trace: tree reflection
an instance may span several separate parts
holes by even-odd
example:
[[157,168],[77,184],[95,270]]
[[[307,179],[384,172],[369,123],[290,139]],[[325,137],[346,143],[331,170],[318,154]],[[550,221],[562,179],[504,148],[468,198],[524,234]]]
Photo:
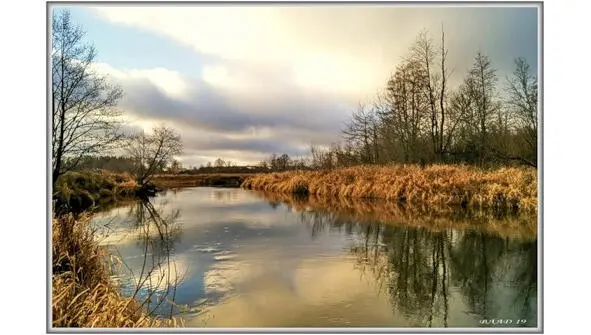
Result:
[[482,231],[445,229],[436,231],[425,228],[390,225],[374,220],[361,220],[356,216],[332,211],[307,208],[300,212],[301,222],[307,226],[313,238],[326,229],[342,229],[356,238],[350,250],[356,256],[357,267],[375,281],[381,292],[387,293],[394,314],[403,314],[413,327],[445,327],[449,326],[450,304],[454,304],[455,311],[472,320],[469,325],[477,325],[480,319],[527,319],[528,323],[521,326],[535,327],[537,308],[537,252],[536,241],[525,241],[495,236]]
[[140,308],[147,308],[149,314],[167,315],[171,316],[176,313],[175,302],[176,288],[182,280],[182,275],[171,255],[174,253],[174,245],[180,241],[180,235],[181,231],[177,221],[181,211],[177,210],[165,213],[163,209],[165,204],[161,204],[157,207],[149,200],[141,200],[130,208],[129,218],[134,235],[135,246],[143,252],[139,264],[135,257],[129,262],[123,262],[122,274],[130,279],[131,284],[127,284],[127,293],[142,302]]
[[324,232],[326,228],[340,230],[344,228],[348,235],[352,234],[356,222],[349,217],[330,212],[310,211],[300,212],[300,221],[304,223],[309,229],[313,239],[323,232]]

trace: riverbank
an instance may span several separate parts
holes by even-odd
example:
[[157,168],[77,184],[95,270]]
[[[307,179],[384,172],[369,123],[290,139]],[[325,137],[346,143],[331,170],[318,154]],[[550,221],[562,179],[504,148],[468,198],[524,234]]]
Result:
[[313,195],[322,197],[346,199],[365,198],[395,201],[408,207],[424,206],[458,208],[484,209],[499,212],[516,212],[537,213],[537,170],[532,168],[509,168],[487,169],[461,165],[435,165],[424,167],[417,165],[403,165],[398,164],[385,166],[362,166],[324,171],[292,171],[277,173],[250,175],[242,184],[242,188],[285,194]]
[[214,173],[212,174],[183,174],[155,175],[151,181],[158,189],[167,189],[187,187],[207,186],[218,187],[239,187],[247,177],[254,175],[249,173]]
[[124,173],[117,173],[106,171],[83,171],[81,172],[68,172],[60,176],[54,186],[53,192],[54,208],[58,213],[77,212],[82,211],[94,206],[104,206],[122,200],[135,198],[139,188],[138,184],[130,174]]
[[104,171],[88,172],[69,172],[61,176],[56,183],[53,194],[54,204],[52,223],[52,327],[99,327],[103,328],[138,327],[177,327],[182,321],[175,319],[160,319],[147,314],[142,303],[131,297],[122,296],[119,289],[110,278],[110,264],[106,259],[114,260],[97,242],[93,232],[87,225],[91,214],[87,211],[97,207],[104,208],[136,200],[139,187],[131,175]]
[[102,328],[123,327],[174,327],[179,325],[179,321],[175,319],[161,319],[148,315],[140,302],[131,297],[123,297],[110,278],[109,265],[106,261],[108,255],[104,249],[98,244],[92,231],[88,229],[87,225],[89,217],[84,215],[75,220],[71,214],[52,219],[52,305],[53,327],[98,327]]

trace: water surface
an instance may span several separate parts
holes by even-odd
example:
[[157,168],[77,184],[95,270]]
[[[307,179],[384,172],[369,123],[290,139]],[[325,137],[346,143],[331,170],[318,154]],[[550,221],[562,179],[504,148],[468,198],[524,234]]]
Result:
[[418,220],[389,222],[379,215],[370,215],[306,205],[306,200],[298,199],[298,207],[242,189],[189,188],[160,195],[147,203],[139,202],[100,213],[94,219],[103,244],[122,261],[113,268],[124,293],[146,301],[150,310],[163,317],[174,315],[182,317],[187,327],[493,327],[537,327],[537,241],[535,236],[511,238],[490,229],[491,223],[484,224],[486,229],[465,229],[471,222],[461,222],[432,229],[424,227],[430,220],[423,218],[421,226],[409,224]]

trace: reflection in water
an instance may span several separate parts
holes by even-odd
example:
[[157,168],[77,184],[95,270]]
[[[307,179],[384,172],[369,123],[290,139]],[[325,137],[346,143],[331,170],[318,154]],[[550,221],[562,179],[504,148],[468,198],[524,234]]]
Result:
[[524,319],[529,322],[520,325],[529,327],[536,326],[537,258],[536,242],[517,242],[497,237],[490,237],[481,232],[464,232],[458,231],[430,232],[425,229],[403,228],[377,224],[367,226],[361,230],[365,239],[350,249],[357,256],[361,271],[370,271],[378,282],[381,289],[389,295],[393,310],[401,312],[418,327],[450,327],[450,300],[461,298],[465,305],[463,312],[481,319]]
[[[141,203],[104,214],[97,222],[115,220],[104,243],[120,254],[125,263],[118,275],[128,292],[147,300],[151,310],[160,315],[180,314],[188,327],[339,327],[343,326],[420,327],[491,327],[480,323],[483,319],[521,320],[519,327],[535,327],[537,323],[537,242],[528,218],[491,218],[482,213],[467,213],[454,217],[431,214],[418,217],[391,204],[359,203],[332,204],[301,198],[262,198],[250,191],[236,189],[191,188],[160,196],[151,203]],[[526,226],[513,238],[507,233],[520,222]]]
[[289,207],[301,212],[307,212],[318,213],[331,216],[335,222],[338,220],[368,222],[380,222],[396,226],[426,228],[432,231],[439,231],[449,229],[455,229],[485,231],[488,235],[533,240],[537,238],[537,214],[526,213],[518,215],[509,215],[501,213],[493,213],[483,210],[469,210],[453,208],[413,207],[404,207],[395,202],[379,200],[357,199],[340,199],[328,197],[306,196],[295,196],[255,191],[257,195],[274,206],[283,202]]
[[[132,245],[138,250],[141,250],[141,254],[130,257],[120,257],[120,261],[114,272],[118,274],[113,278],[119,282],[124,294],[137,298],[141,303],[142,308],[147,308],[149,315],[155,314],[172,316],[174,314],[176,287],[183,280],[176,263],[171,257],[175,245],[180,239],[180,227],[175,223],[180,213],[178,209],[166,214],[163,208],[166,204],[162,203],[159,209],[149,200],[142,200],[129,205],[125,223],[126,229],[119,227],[119,231],[110,230],[108,225],[100,226],[100,220],[97,228],[103,232],[102,244],[111,245],[115,241],[120,242],[123,250]],[[121,256],[123,251],[115,247],[110,251]]]

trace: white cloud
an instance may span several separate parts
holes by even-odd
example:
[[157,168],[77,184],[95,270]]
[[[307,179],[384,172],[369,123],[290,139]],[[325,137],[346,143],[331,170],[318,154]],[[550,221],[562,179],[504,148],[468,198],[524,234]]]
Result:
[[150,82],[161,91],[172,98],[176,98],[183,99],[188,92],[188,87],[183,75],[175,71],[174,71],[160,67],[151,69],[117,69],[105,63],[94,63],[93,67],[95,71],[112,76],[114,78],[119,81],[145,79]]
[[207,65],[209,66],[204,66],[202,71],[203,73],[203,79],[207,82],[215,86],[228,86],[235,82],[231,80],[231,79],[226,68],[222,66],[211,66]]

